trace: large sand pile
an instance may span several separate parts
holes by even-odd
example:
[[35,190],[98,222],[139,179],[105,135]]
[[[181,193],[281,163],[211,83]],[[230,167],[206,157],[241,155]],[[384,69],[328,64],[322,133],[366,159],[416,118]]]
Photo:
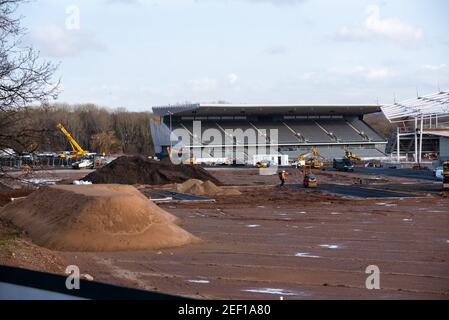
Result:
[[217,184],[221,183],[201,166],[183,164],[175,165],[168,161],[158,161],[152,160],[139,156],[132,157],[121,157],[113,161],[107,165],[84,177],[83,180],[99,184],[103,183],[122,184],[146,184],[159,185],[173,183],[181,183],[190,179],[209,180]]
[[210,181],[203,181],[196,179],[191,179],[183,183],[176,185],[176,191],[182,193],[187,193],[197,195],[218,196],[216,195],[232,196],[239,195],[242,193],[235,189],[227,189],[219,187]]
[[33,193],[25,199],[17,200],[1,209],[0,218],[5,219],[24,229],[36,244],[56,250],[67,251],[103,251],[153,249],[178,246],[198,241],[198,239],[175,224],[176,220],[174,216],[155,205],[132,186],[114,185],[59,185],[55,186],[44,187]]

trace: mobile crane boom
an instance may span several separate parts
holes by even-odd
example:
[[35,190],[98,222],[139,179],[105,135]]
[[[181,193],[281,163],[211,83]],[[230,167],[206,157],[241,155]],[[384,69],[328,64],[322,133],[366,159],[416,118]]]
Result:
[[64,127],[61,123],[58,123],[56,127],[61,130],[61,131],[66,137],[69,141],[72,147],[73,152],[76,152],[76,155],[77,157],[82,156],[88,153],[89,152],[81,148],[81,146],[74,140],[70,134]]

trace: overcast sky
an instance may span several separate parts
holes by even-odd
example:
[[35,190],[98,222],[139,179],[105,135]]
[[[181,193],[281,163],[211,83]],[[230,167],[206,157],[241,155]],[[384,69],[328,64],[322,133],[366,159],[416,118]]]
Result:
[[125,107],[131,110],[148,110],[152,106],[188,101],[197,102],[227,101],[237,103],[374,103],[391,103],[395,94],[398,100],[413,97],[418,93],[423,94],[437,91],[438,84],[442,90],[449,90],[449,0],[402,0],[388,1],[340,0],[85,0],[38,0],[21,6],[20,12],[24,17],[23,24],[29,30],[26,40],[41,52],[42,57],[60,63],[57,75],[62,81],[62,92],[58,101],[72,103],[91,102],[110,107]]

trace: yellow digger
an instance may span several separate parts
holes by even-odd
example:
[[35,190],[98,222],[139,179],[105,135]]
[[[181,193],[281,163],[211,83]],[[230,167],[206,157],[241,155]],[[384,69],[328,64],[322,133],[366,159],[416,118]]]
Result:
[[314,169],[318,169],[322,167],[323,165],[323,161],[322,163],[323,156],[319,155],[318,150],[314,147],[312,147],[310,151],[311,152],[304,153],[299,155],[297,159],[297,167],[304,167],[306,166]]
[[73,150],[69,153],[60,152],[58,155],[59,158],[76,158],[84,156],[90,152],[83,149],[82,149],[80,145],[75,141],[69,133],[64,127],[61,123],[58,123],[56,127],[64,134],[69,141],[70,144]]
[[348,159],[352,161],[360,161],[361,159],[356,153],[346,150],[345,153],[344,158]]

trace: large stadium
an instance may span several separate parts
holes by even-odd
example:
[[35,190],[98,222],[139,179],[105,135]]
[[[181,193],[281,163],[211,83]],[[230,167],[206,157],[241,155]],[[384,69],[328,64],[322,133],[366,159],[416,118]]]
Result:
[[[314,147],[324,159],[329,160],[344,155],[346,150],[356,153],[363,159],[385,159],[385,148],[387,141],[374,129],[363,120],[365,115],[381,111],[380,106],[367,104],[354,105],[284,104],[207,104],[199,103],[193,104],[161,106],[153,107],[153,112],[161,117],[161,125],[165,130],[159,128],[159,132],[173,131],[171,145],[176,144],[183,135],[182,145],[191,155],[203,158],[232,158],[242,163],[250,163],[252,154],[262,155],[275,153],[279,159],[278,164],[283,164],[288,161],[292,161],[302,154]],[[168,142],[156,137],[155,142],[156,151],[162,149]],[[157,130],[153,130],[153,136],[157,136]]]

